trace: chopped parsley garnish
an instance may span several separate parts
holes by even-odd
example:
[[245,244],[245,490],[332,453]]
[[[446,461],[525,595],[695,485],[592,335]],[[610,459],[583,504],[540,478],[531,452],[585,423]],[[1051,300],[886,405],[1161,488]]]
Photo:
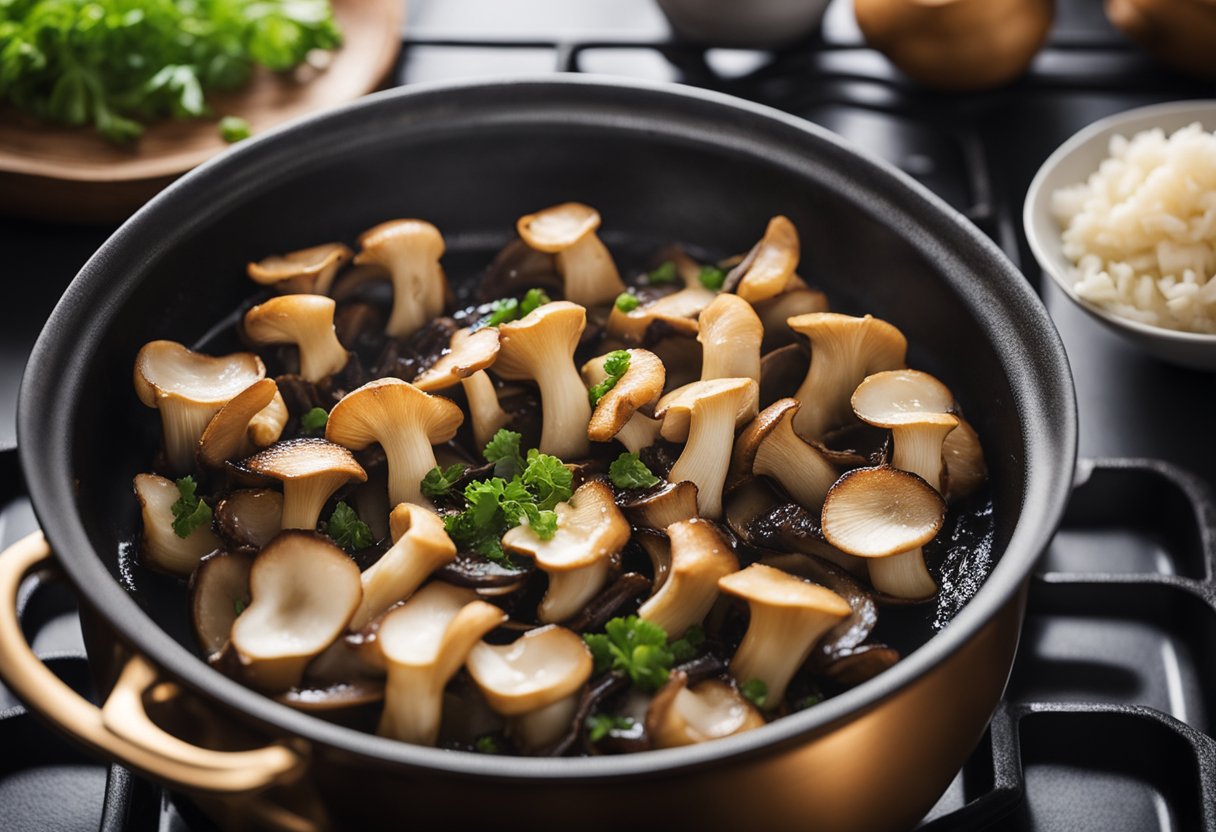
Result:
[[319,407],[315,407],[304,413],[300,418],[300,425],[303,430],[316,433],[324,430],[327,424],[329,413],[323,408]]
[[666,260],[657,267],[648,273],[648,280],[651,285],[664,285],[676,282],[678,278],[678,273],[676,265],[673,260]]
[[669,672],[675,661],[675,654],[669,645],[666,632],[658,625],[633,615],[626,618],[615,617],[606,623],[604,634],[584,634],[584,638],[593,656],[596,672],[610,671],[627,675],[634,685],[644,691],[654,692],[668,680]]
[[331,538],[339,547],[349,552],[359,551],[371,545],[375,541],[368,525],[360,519],[356,511],[344,502],[339,501],[335,507],[328,521],[322,524],[321,531]]
[[607,355],[604,364],[604,370],[607,375],[604,379],[590,388],[588,392],[592,407],[596,406],[601,398],[613,388],[629,369],[631,358],[630,353],[626,350],[615,350]]
[[252,133],[251,126],[246,119],[236,116],[226,116],[220,120],[218,127],[221,136],[225,142],[234,143],[250,137]]
[[623,313],[627,313],[636,309],[639,305],[639,301],[636,296],[628,292],[623,292],[616,297],[614,304],[615,308]]
[[722,289],[727,275],[726,271],[710,265],[702,266],[698,276],[702,286],[709,290],[718,291]]
[[525,316],[529,314],[537,308],[543,305],[550,303],[551,299],[543,289],[534,288],[527,291],[519,306],[520,315]]
[[824,701],[825,697],[822,693],[816,692],[801,698],[794,703],[793,709],[797,711],[804,710],[814,706]]
[[696,656],[701,646],[705,642],[706,638],[704,631],[699,625],[692,625],[685,633],[683,637],[670,644],[676,662],[687,662]]
[[630,717],[605,714],[595,714],[588,718],[587,725],[589,738],[593,743],[601,741],[613,731],[629,731],[634,727],[635,721]]
[[460,463],[456,463],[443,469],[437,466],[428,471],[422,480],[420,486],[423,493],[430,497],[436,497],[446,495],[455,483],[464,475],[467,467]]
[[246,602],[242,599],[237,598],[233,602],[234,614],[239,617],[247,607]]
[[521,453],[520,446],[522,438],[519,433],[505,429],[499,429],[483,451],[483,455],[487,462],[495,463],[495,475],[504,479],[509,479],[517,475],[523,470],[525,463]]
[[485,326],[494,327],[515,320],[519,317],[519,301],[513,297],[494,301],[491,305],[491,312],[483,322]]
[[538,508],[544,511],[552,510],[558,503],[569,499],[572,495],[573,473],[556,457],[540,453],[536,448],[528,451],[527,464],[522,473],[522,482],[536,498]]
[[497,754],[501,753],[501,749],[497,740],[493,735],[482,735],[477,738],[474,744],[474,748],[478,753],[487,754]]
[[741,685],[739,689],[741,694],[757,707],[763,708],[766,703],[768,695],[768,688],[766,683],[761,680],[753,677]]
[[648,488],[660,482],[659,478],[653,474],[646,464],[641,461],[638,454],[625,452],[621,454],[609,465],[609,478],[617,488]]
[[172,528],[178,537],[187,538],[198,528],[211,522],[213,512],[204,501],[196,495],[197,485],[192,476],[186,476],[176,480],[180,498],[172,504],[171,509],[173,516]]

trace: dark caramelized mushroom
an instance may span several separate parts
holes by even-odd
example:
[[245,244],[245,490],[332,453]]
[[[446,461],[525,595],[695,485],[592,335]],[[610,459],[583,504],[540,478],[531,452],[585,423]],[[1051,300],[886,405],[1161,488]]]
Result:
[[662,531],[673,523],[697,517],[697,486],[688,480],[675,483],[666,483],[655,490],[644,492],[640,496],[621,503],[621,507],[634,525]]
[[194,629],[200,645],[209,658],[218,656],[228,644],[233,623],[250,603],[249,579],[253,558],[247,555],[218,552],[203,559],[190,579],[191,612]]
[[600,631],[608,620],[619,615],[621,610],[633,601],[647,594],[651,587],[651,581],[641,574],[634,572],[628,572],[621,575],[603,591],[589,602],[580,612],[566,622],[568,628],[577,632],[591,632]]
[[267,489],[242,489],[230,492],[215,507],[215,528],[231,550],[253,553],[265,546],[280,531],[284,497],[279,492]]

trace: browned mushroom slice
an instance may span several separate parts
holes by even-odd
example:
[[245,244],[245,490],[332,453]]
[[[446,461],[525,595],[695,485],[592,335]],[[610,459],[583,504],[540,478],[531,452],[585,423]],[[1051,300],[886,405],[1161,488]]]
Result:
[[574,363],[574,353],[586,323],[586,311],[572,302],[560,301],[542,305],[523,318],[500,326],[500,352],[493,372],[507,380],[532,380],[539,386],[542,410],[542,428],[539,451],[564,459],[585,457],[589,450],[587,427],[591,417],[591,409],[586,391]]
[[971,424],[959,416],[956,429],[947,434],[943,447],[943,455],[946,478],[946,498],[952,502],[970,496],[987,480],[987,470],[979,437]]
[[248,276],[256,283],[269,286],[281,294],[294,294],[298,293],[326,295],[341,265],[350,260],[354,253],[343,243],[329,243],[307,248],[281,255],[275,255],[247,265]]
[[903,599],[919,599],[932,596],[937,588],[925,565],[922,546],[936,536],[944,521],[946,506],[939,493],[916,475],[891,467],[858,468],[843,475],[830,491],[823,507],[822,528],[827,541],[844,552],[867,558],[871,582],[878,591]]
[[788,344],[763,355],[761,359],[761,369],[759,403],[761,409],[766,408],[778,400],[789,396],[790,391],[796,390],[806,376],[809,365],[809,358],[804,350],[798,344]]
[[283,496],[279,492],[267,489],[240,489],[228,493],[215,507],[216,528],[221,536],[231,548],[241,551],[256,552],[268,543],[282,529]]
[[260,358],[251,353],[236,353],[220,357],[213,357],[193,352],[175,341],[151,341],[139,351],[135,361],[134,382],[136,392],[143,405],[159,409],[162,421],[165,451],[169,464],[174,471],[184,473],[194,468],[196,448],[203,431],[216,413],[229,401],[265,375],[265,368]]
[[655,491],[648,492],[637,498],[623,504],[623,508],[634,524],[648,529],[663,530],[673,523],[691,519],[697,516],[697,489],[694,483],[686,481],[673,483],[667,483]]
[[827,431],[853,420],[850,398],[857,387],[868,374],[904,367],[907,343],[902,333],[892,325],[869,315],[859,318],[833,313],[814,313],[790,318],[789,327],[810,339],[812,356],[807,376],[793,396],[803,404],[794,422],[794,429],[807,440],[820,440]]
[[760,383],[760,351],[764,328],[751,304],[737,296],[729,294],[720,294],[702,311],[698,319],[698,341],[702,346],[703,361],[701,375],[702,380],[721,378],[750,378]]
[[705,680],[689,688],[686,673],[676,671],[652,699],[646,714],[646,731],[656,748],[671,748],[689,745],[730,736],[766,725],[763,717],[733,686],[718,680]]
[[694,337],[674,335],[667,337],[663,337],[650,346],[651,351],[657,356],[664,366],[666,374],[664,392],[668,393],[693,382],[699,380],[702,360],[702,351],[701,346]]
[[793,423],[800,406],[798,400],[787,398],[778,401],[760,413],[736,440],[727,487],[732,487],[755,475],[768,476],[779,483],[794,501],[813,511],[819,510],[828,491],[837,478],[837,470],[816,447],[806,442],[794,432]]
[[955,401],[948,388],[930,374],[912,370],[897,370],[877,373],[869,376],[858,386],[852,397],[852,405],[856,416],[869,424],[891,430],[894,448],[891,463],[893,467],[916,474],[937,490],[942,491],[943,445],[946,436],[958,426],[958,418],[951,413]]
[[378,629],[376,642],[386,664],[387,678],[384,709],[377,732],[382,736],[424,745],[434,745],[441,723],[444,688],[483,636],[507,618],[499,608],[477,599],[473,591],[434,581],[414,594],[408,601],[385,616]]
[[892,667],[901,659],[898,651],[884,644],[866,644],[839,654],[823,666],[822,673],[844,687],[854,687],[863,683]]
[[448,399],[424,393],[408,383],[394,378],[381,378],[368,383],[343,397],[332,409],[326,427],[326,439],[353,450],[362,450],[375,443],[382,447],[388,460],[389,480],[389,500],[391,504],[410,503],[429,506],[430,502],[421,494],[421,479],[437,464],[432,446],[452,439],[463,420],[463,414],[459,407]]
[[783,346],[793,343],[797,337],[787,323],[790,318],[811,313],[829,312],[829,304],[826,296],[822,292],[799,285],[785,290],[780,294],[767,300],[755,303],[754,308],[763,325],[762,353],[767,354]]
[[586,204],[568,202],[522,217],[517,221],[517,231],[525,243],[534,249],[556,255],[556,265],[563,278],[565,299],[586,307],[608,304],[625,289],[611,255],[596,234],[601,222],[600,214]]
[[756,303],[775,297],[785,290],[794,274],[800,255],[800,242],[796,228],[788,218],[778,215],[771,219],[762,238],[726,278],[726,285],[745,301]]
[[689,481],[697,485],[699,515],[715,519],[721,516],[722,492],[726,478],[736,427],[755,417],[758,385],[754,379],[732,378],[696,382],[673,391],[659,400],[655,415],[663,420],[660,434],[669,441],[687,443],[667,478],[672,482]]
[[678,335],[692,337],[698,332],[697,318],[717,297],[716,293],[697,284],[640,305],[631,311],[625,312],[613,305],[606,327],[609,334],[627,343],[640,344],[646,341],[654,326],[661,326],[665,331]]
[[[662,392],[666,376],[662,362],[651,351],[631,348],[628,368],[615,385],[604,394],[596,405],[587,428],[587,437],[593,442],[609,442],[614,438],[621,442],[630,453],[637,453],[657,441],[660,424],[640,411],[644,408],[653,407]],[[598,384],[606,378],[604,367],[607,354],[588,361],[582,368],[582,377],[588,388]]]
[[367,478],[366,473],[346,448],[319,438],[304,438],[280,442],[236,464],[238,470],[282,482],[284,498],[281,526],[285,529],[314,529],[324,504],[337,489],[351,480],[362,482]]
[[673,639],[681,637],[692,625],[700,625],[718,597],[718,579],[739,570],[739,562],[730,546],[711,522],[699,518],[675,523],[667,527],[666,533],[670,542],[670,565],[665,579],[655,592],[638,610],[639,617],[657,624]]
[[501,406],[492,380],[485,370],[494,363],[499,351],[499,333],[497,327],[484,327],[477,330],[462,329],[452,334],[449,349],[435,364],[415,378],[413,384],[419,389],[429,393],[449,388],[460,383],[467,398],[475,440],[480,448],[489,443],[497,431],[508,423],[510,418]]
[[361,629],[394,604],[409,597],[434,571],[455,558],[456,548],[444,529],[444,523],[436,514],[420,506],[402,503],[393,510],[390,520],[394,544],[378,561],[362,573],[363,595],[361,604],[350,624],[352,629]]
[[275,380],[263,378],[252,384],[225,404],[210,421],[200,438],[197,456],[202,465],[213,468],[222,467],[225,461],[247,455],[252,452],[254,445],[252,438],[252,419],[271,404],[278,392]]
[[549,745],[558,739],[567,726],[577,704],[577,693],[590,676],[593,666],[591,654],[582,638],[566,628],[550,625],[529,631],[508,645],[477,644],[469,653],[466,664],[470,674],[488,703],[496,712],[509,718],[508,731],[526,751]]
[[228,644],[233,623],[250,603],[250,575],[253,559],[250,555],[219,552],[203,559],[191,577],[190,588],[192,619],[195,633],[201,647],[210,659],[219,655]]
[[327,538],[311,532],[285,531],[271,541],[254,560],[249,579],[251,602],[231,627],[231,643],[237,653],[244,677],[256,688],[273,692],[286,690],[299,682],[309,661],[324,650],[339,637],[359,604],[361,593],[358,567]]
[[220,542],[212,532],[209,524],[199,525],[184,539],[175,533],[173,525],[175,517],[171,507],[182,497],[178,487],[173,481],[154,474],[138,474],[134,479],[134,489],[141,508],[143,530],[140,549],[141,561],[154,569],[181,577],[189,576],[204,556],[220,547]]
[[758,563],[719,579],[721,591],[747,600],[750,612],[748,629],[730,664],[730,673],[741,686],[756,678],[767,687],[764,707],[771,710],[781,706],[790,679],[807,658],[817,642],[841,620],[851,613],[850,605],[837,594],[824,587],[807,582],[779,570]]
[[406,338],[442,313],[448,290],[447,281],[439,261],[445,250],[444,240],[437,228],[428,222],[412,219],[386,221],[359,236],[361,250],[354,261],[358,264],[376,265],[388,270],[393,286],[393,305],[386,331],[393,338]]
[[345,367],[350,356],[338,340],[334,326],[335,300],[317,295],[286,295],[273,298],[249,309],[244,318],[245,333],[256,344],[290,344],[298,347],[300,376],[311,383],[319,382]]

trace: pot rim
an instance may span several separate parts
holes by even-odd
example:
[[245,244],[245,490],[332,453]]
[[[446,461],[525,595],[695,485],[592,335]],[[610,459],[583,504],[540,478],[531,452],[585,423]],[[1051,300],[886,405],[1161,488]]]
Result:
[[[979,631],[1021,588],[1059,521],[1071,486],[1077,441],[1076,404],[1067,357],[1047,311],[1026,280],[991,240],[935,195],[897,169],[818,126],[776,110],[719,93],[674,85],[582,75],[417,84],[375,94],[324,113],[296,120],[234,147],[178,180],[128,219],[86,263],[67,289],[38,338],[24,375],[18,406],[19,456],[34,508],[66,574],[115,631],[170,676],[267,728],[361,757],[406,768],[504,782],[617,780],[690,769],[781,748],[861,714],[932,670]],[[508,117],[512,123],[586,122],[622,131],[665,135],[815,173],[816,181],[901,227],[902,235],[926,257],[955,265],[942,274],[999,346],[1021,425],[1025,475],[1018,518],[1009,541],[984,585],[945,628],[892,668],[854,689],[754,731],[689,747],[615,756],[547,759],[493,756],[412,745],[329,723],[276,702],[217,671],[159,627],[114,578],[93,549],[78,510],[70,446],[74,432],[70,418],[87,363],[72,360],[99,342],[104,322],[122,306],[132,287],[117,275],[135,272],[195,226],[219,214],[254,186],[241,178],[254,168],[281,176],[337,147],[352,153],[348,128],[360,120],[369,144],[378,140],[367,126],[378,119],[412,122],[410,129],[425,130],[428,118],[491,123]],[[958,272],[985,274],[985,280],[965,279]]]

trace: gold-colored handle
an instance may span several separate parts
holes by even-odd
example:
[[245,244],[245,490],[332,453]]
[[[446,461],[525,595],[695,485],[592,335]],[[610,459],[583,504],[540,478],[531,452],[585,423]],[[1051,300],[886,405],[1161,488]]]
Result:
[[232,795],[257,792],[296,779],[306,763],[304,755],[280,742],[250,751],[226,752],[196,747],[164,731],[149,718],[143,704],[144,693],[155,686],[156,693],[172,695],[175,688],[170,682],[157,685],[158,673],[146,660],[136,654],[127,661],[107,701],[98,709],[53,674],[33,652],[22,631],[17,613],[17,593],[24,577],[51,559],[51,550],[41,532],[35,532],[0,553],[0,678],[24,703],[89,748],[176,789]]

